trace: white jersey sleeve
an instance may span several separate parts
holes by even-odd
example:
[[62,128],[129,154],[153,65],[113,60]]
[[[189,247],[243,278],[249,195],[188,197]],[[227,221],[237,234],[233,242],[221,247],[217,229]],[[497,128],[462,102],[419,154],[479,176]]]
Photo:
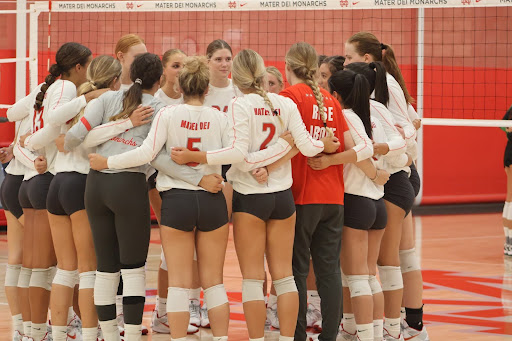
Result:
[[13,154],[16,159],[17,160],[30,169],[35,170],[35,166],[34,163],[37,157],[37,155],[25,148],[21,147],[19,143],[16,143],[13,148]]
[[414,108],[411,104],[408,104],[407,110],[410,120],[413,121],[420,118],[418,114]]
[[158,154],[150,164],[160,173],[165,174],[168,176],[184,181],[194,186],[198,186],[204,174],[198,169],[184,165],[179,165],[175,163],[167,152],[166,148],[162,148]]
[[60,126],[72,119],[85,107],[87,103],[84,95],[77,97],[77,90],[75,85],[69,81],[63,81],[62,86],[48,104],[49,106],[47,114],[47,123],[51,125]]
[[37,95],[40,91],[42,84],[38,85],[30,94],[16,102],[14,105],[7,110],[7,117],[11,122],[20,121],[29,115],[34,110],[35,99]]
[[370,102],[370,108],[371,116],[380,122],[383,129],[387,137],[387,142],[389,149],[387,156],[391,157],[403,154],[406,152],[406,143],[396,128],[394,120],[392,115],[386,107],[382,104],[376,101],[372,100]]
[[129,117],[126,119],[118,120],[103,124],[92,129],[86,136],[82,144],[85,148],[92,148],[97,146],[122,133],[134,127]]
[[413,125],[409,117],[408,110],[408,105],[405,99],[405,96],[400,86],[393,76],[387,74],[388,87],[389,93],[389,101],[387,106],[389,110],[392,114],[395,121],[398,125],[404,129],[406,143],[408,144],[416,139],[416,130]]
[[287,152],[291,150],[291,146],[285,139],[279,138],[276,143],[273,144],[262,150],[254,152],[248,153],[247,157],[245,157],[243,162],[238,163],[237,166],[240,170],[245,171],[249,171],[266,166],[273,163],[281,158],[286,155]]
[[101,125],[103,120],[104,108],[104,104],[103,99],[101,96],[95,100],[90,102],[85,109],[84,115],[66,134],[65,143],[64,148],[69,151],[72,150],[82,143],[88,133],[91,129]]
[[33,134],[27,137],[24,142],[25,148],[32,151],[38,150],[43,148],[54,141],[60,134],[61,128],[62,127],[48,124],[43,127]]
[[373,156],[373,144],[366,132],[363,124],[361,120],[357,114],[351,109],[344,109],[343,112],[346,121],[349,128],[349,130],[354,141],[355,145],[352,149],[356,152],[357,162],[367,159]]

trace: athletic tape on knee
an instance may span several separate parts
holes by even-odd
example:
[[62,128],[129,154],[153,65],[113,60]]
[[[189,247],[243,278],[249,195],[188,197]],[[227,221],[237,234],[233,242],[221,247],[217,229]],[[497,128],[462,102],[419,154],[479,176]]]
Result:
[[16,287],[18,286],[19,278],[21,270],[21,264],[18,264],[14,265],[8,264],[6,269],[5,280],[5,287]]
[[94,288],[94,301],[95,305],[99,305],[103,306],[108,305],[112,305],[116,303],[116,295],[119,283],[120,277],[120,272],[110,273],[103,272],[97,271],[96,276]]
[[510,202],[505,202],[504,204],[502,217],[506,219],[508,219],[508,209],[510,205]]
[[78,281],[78,270],[67,271],[67,270],[60,269],[58,268],[55,276],[53,280],[53,284],[56,284],[64,286],[71,288],[74,288],[76,284]]
[[342,287],[347,287],[345,288],[349,287],[347,277],[342,271],[341,273]]
[[17,286],[20,288],[29,288],[30,281],[32,273],[32,269],[23,267],[21,267],[19,278]]
[[264,301],[263,286],[264,280],[248,279],[244,279],[242,282],[242,303],[253,301]]
[[403,288],[403,282],[401,270],[399,266],[378,266],[383,291],[391,291],[398,290]]
[[206,305],[208,310],[228,303],[228,299],[227,294],[225,288],[223,284],[219,284],[208,288],[204,290],[204,297]]
[[347,275],[347,279],[350,292],[352,298],[360,296],[372,296],[372,292],[369,283],[369,275]]
[[163,270],[168,271],[167,265],[163,250],[162,249],[161,256],[161,263],[160,268]]
[[136,296],[145,297],[145,270],[144,266],[139,268],[131,269],[121,269],[121,273],[123,280],[123,297]]
[[372,293],[372,295],[375,295],[383,291],[381,285],[377,279],[376,276],[372,275],[370,275],[369,278],[369,283]]
[[48,291],[52,290],[51,289],[51,285],[48,281],[49,274],[52,270],[50,268],[44,269],[39,268],[37,269],[32,269],[32,275],[31,275],[29,287],[37,287],[42,288]]
[[419,271],[421,270],[421,266],[418,257],[417,257],[415,252],[415,248],[411,248],[413,249],[405,250],[400,250],[399,254],[401,271],[403,273],[405,273],[413,271]]
[[96,276],[96,271],[87,271],[89,272],[84,272],[79,274],[79,290],[88,289],[94,289],[95,282]]
[[167,308],[167,312],[170,313],[185,312],[189,312],[189,289],[184,288],[172,287],[168,287]]
[[274,280],[273,283],[278,297],[281,295],[291,292],[297,292],[296,282],[295,284],[294,276],[290,276],[278,280]]

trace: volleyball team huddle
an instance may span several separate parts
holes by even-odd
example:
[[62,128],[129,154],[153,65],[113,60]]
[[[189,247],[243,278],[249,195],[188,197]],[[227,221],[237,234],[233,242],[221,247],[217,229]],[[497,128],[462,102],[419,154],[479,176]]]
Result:
[[[345,43],[345,56],[318,56],[313,46],[303,42],[292,45],[285,56],[286,89],[281,73],[274,67],[267,67],[258,52],[245,48],[233,56],[229,43],[218,39],[209,44],[205,57],[188,57],[179,49],[168,50],[162,58],[147,51],[143,39],[131,33],[117,42],[115,57],[104,55],[93,58],[90,49],[78,43],[62,44],[44,82],[8,110],[8,120],[19,122],[12,146],[0,149],[0,161],[9,163],[1,190],[2,205],[7,212],[9,252],[5,288],[13,319],[13,340],[138,340],[149,331],[142,324],[145,300],[145,266],[150,240],[150,204],[159,222],[162,250],[157,302],[152,320],[153,332],[170,333],[172,340],[183,341],[201,327],[210,328],[215,341],[227,341],[230,309],[222,278],[230,221],[233,225],[234,244],[243,279],[241,285],[243,308],[250,341],[263,341],[266,323],[280,331],[279,341],[330,340],[429,340],[423,316],[421,267],[415,253],[411,209],[421,183],[414,163],[417,156],[416,131],[422,126],[391,47],[380,42],[372,33],[358,32]],[[272,287],[267,298],[265,261],[272,279]]]

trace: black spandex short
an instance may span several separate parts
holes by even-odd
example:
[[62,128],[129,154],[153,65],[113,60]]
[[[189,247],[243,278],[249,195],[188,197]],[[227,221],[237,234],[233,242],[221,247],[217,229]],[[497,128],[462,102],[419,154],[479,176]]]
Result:
[[37,175],[26,181],[24,181],[20,187],[19,196],[19,200],[21,207],[26,208],[33,208],[38,210],[47,209],[46,201],[50,185],[53,178],[53,174],[46,172],[46,173]]
[[12,214],[17,218],[19,218],[23,215],[23,211],[19,201],[18,195],[24,176],[22,175],[12,175],[7,173],[2,183],[0,190],[0,198],[1,204],[4,209]]
[[188,232],[193,231],[194,227],[203,232],[213,231],[223,226],[228,223],[227,205],[223,193],[219,192],[215,194],[201,190],[170,189],[161,193],[162,200],[161,217],[161,225]]
[[231,165],[222,165],[222,170],[221,174],[224,180],[227,181],[227,179],[226,174],[231,167]]
[[65,215],[70,216],[74,213],[85,209],[84,198],[87,175],[75,172],[63,172],[55,175],[51,183],[47,198],[47,209],[49,213],[56,215]]
[[383,198],[387,201],[401,208],[405,211],[405,216],[409,213],[412,208],[415,199],[413,187],[409,179],[408,174],[404,171],[400,171],[391,175],[388,182],[384,186],[384,191],[385,193]]
[[295,213],[295,205],[293,195],[291,189],[286,189],[288,190],[273,193],[255,194],[251,194],[245,195],[234,191],[233,196],[233,212],[244,212],[255,216],[264,221],[271,219],[280,220],[287,219]]
[[147,182],[148,190],[149,191],[156,188],[156,178],[158,174],[158,171],[156,171],[148,178]]
[[387,214],[385,205],[383,199],[375,200],[366,197],[345,193],[344,196],[344,225],[354,229],[363,230],[376,229],[384,229],[387,223]]
[[413,187],[414,191],[415,197],[417,197],[419,193],[421,185],[421,181],[415,165],[413,162],[410,167],[411,171],[411,173],[409,177],[409,179]]

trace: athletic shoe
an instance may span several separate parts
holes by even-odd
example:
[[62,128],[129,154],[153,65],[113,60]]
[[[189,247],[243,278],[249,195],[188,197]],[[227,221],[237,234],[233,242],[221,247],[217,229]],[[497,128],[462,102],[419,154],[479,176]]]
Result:
[[81,335],[82,323],[78,315],[74,314],[73,318],[71,320],[68,324],[67,329],[67,336],[68,340],[81,340]]
[[155,310],[157,309],[153,310],[151,326],[153,332],[159,333],[170,334],[170,330],[168,322],[167,314],[163,315],[164,316],[159,316],[157,310]]
[[355,332],[352,334],[343,329],[343,322],[340,326],[339,335],[340,335],[342,340],[349,341],[357,341],[358,339],[356,333],[358,332]]
[[310,341],[318,341],[319,339],[319,335],[321,334],[316,334],[312,335],[308,335],[307,340]]
[[17,330],[15,330],[13,334],[13,339],[11,340],[16,341],[22,341],[23,337],[23,335]]
[[124,314],[120,314],[116,316],[116,318],[117,322],[121,337],[122,336],[124,336]]
[[100,325],[98,324],[97,340],[98,341],[104,341],[103,335]]
[[21,340],[24,341],[30,341],[29,337],[24,335]]
[[321,314],[319,310],[315,308],[312,304],[308,304],[307,306],[306,319],[307,324],[307,328],[309,328],[313,327],[314,323],[321,319]]
[[[41,341],[53,341],[52,334],[49,332],[48,331]],[[29,340],[33,340],[31,337]]]
[[384,327],[383,334],[383,340],[386,341],[394,341],[398,340],[400,341],[404,341],[404,337],[402,333],[401,332],[398,338],[397,338],[389,334],[385,328]]
[[504,254],[507,256],[512,256],[512,245],[508,244],[505,244],[504,247]]
[[421,331],[420,331],[408,326],[407,322],[404,320],[402,326],[403,324],[404,329],[403,329],[402,333],[404,340],[413,341],[430,341],[427,331],[425,326],[424,325]]
[[201,311],[200,313],[201,317],[200,326],[203,328],[210,328],[210,322],[208,317],[208,313],[207,309],[206,304],[203,304],[202,308],[201,306]]
[[200,303],[198,300],[192,299],[189,301],[189,305],[190,319],[189,324],[196,327],[200,327],[201,325],[201,308]]
[[278,316],[277,311],[277,304],[272,305],[274,306],[268,307],[266,309],[266,313],[267,319],[270,323],[270,326],[276,329],[278,329],[280,328]]
[[322,319],[320,319],[313,324],[313,328],[315,332],[320,333],[322,332]]

